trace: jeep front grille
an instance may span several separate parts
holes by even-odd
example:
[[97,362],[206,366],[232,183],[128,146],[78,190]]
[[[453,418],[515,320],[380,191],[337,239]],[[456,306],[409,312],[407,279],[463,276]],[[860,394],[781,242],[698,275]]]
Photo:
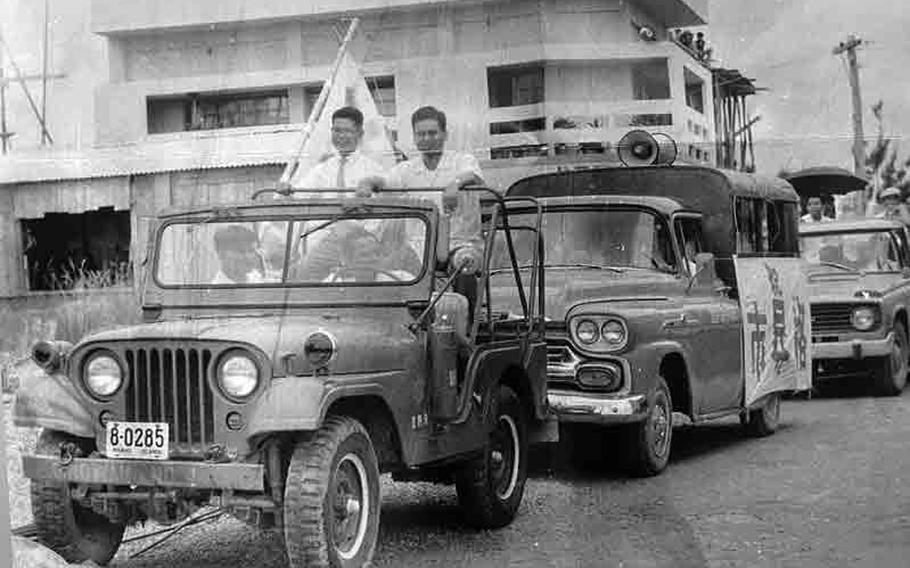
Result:
[[851,317],[854,306],[849,304],[811,304],[811,330],[813,335],[835,335],[841,333],[847,333],[855,331],[851,321]]
[[143,422],[166,422],[170,424],[170,440],[178,449],[203,450],[214,440],[214,407],[213,394],[208,379],[213,352],[209,349],[183,348],[127,348],[124,353],[128,369],[128,384],[125,394],[127,420]]

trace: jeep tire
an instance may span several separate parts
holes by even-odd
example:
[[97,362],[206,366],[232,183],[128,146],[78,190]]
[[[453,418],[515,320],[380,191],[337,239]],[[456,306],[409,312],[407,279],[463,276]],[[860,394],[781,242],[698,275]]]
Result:
[[749,410],[740,416],[740,422],[746,434],[752,437],[764,437],[772,435],[778,429],[780,416],[780,403],[781,397],[780,393],[773,393],[768,395],[760,407]]
[[659,376],[655,387],[648,402],[648,412],[644,421],[627,426],[623,459],[626,470],[635,477],[648,477],[656,475],[663,471],[667,466],[671,449],[673,429],[672,421],[673,407],[670,393],[664,378]]
[[[48,547],[65,559],[68,563],[77,564],[89,561],[99,565],[107,565],[119,549],[126,524],[112,523],[107,517],[72,501],[69,483],[53,481],[31,480],[31,508],[39,542]],[[59,456],[61,443],[75,443],[87,454],[93,445],[92,441],[68,435],[57,431],[43,430],[38,440],[36,454],[46,456]]]
[[466,524],[483,529],[501,528],[507,525],[514,519],[522,498],[527,478],[528,456],[528,429],[526,409],[513,389],[500,383],[493,409],[494,422],[490,427],[490,433],[480,456],[467,462],[458,469],[456,476],[456,490]]
[[898,321],[893,325],[892,332],[894,337],[891,354],[883,359],[874,372],[875,391],[882,396],[897,396],[901,394],[907,384],[908,362],[908,351],[909,353],[907,330],[903,323]]
[[324,567],[343,568],[367,566],[375,551],[378,536],[380,509],[379,468],[374,448],[368,433],[361,423],[349,417],[328,417],[320,429],[297,444],[290,459],[285,486],[283,509],[284,539],[290,567]]

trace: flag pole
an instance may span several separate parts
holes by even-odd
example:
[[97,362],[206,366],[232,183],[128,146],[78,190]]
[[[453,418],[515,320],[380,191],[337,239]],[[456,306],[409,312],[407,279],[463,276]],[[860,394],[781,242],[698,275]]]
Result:
[[308,120],[303,130],[303,138],[296,152],[286,166],[279,183],[279,188],[286,189],[290,187],[290,182],[297,169],[305,146],[315,125],[322,113],[327,99],[330,92],[346,51],[359,25],[359,18],[355,17],[351,21],[347,32],[339,48],[328,79],[323,86]]

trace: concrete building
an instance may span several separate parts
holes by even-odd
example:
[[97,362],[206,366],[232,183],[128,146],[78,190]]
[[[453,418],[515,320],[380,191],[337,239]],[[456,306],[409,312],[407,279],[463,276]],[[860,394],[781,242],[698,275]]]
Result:
[[711,71],[693,44],[690,49],[676,39],[675,29],[707,24],[707,0],[380,0],[301,2],[297,0],[132,0],[77,0],[90,6],[90,51],[95,58],[90,110],[67,115],[65,107],[54,110],[69,132],[84,133],[51,154],[13,153],[0,164],[0,297],[51,287],[68,260],[97,271],[140,259],[150,220],[161,206],[238,199],[277,181],[294,148],[336,53],[343,19],[359,15],[362,24],[351,48],[401,149],[411,150],[409,114],[423,104],[436,105],[449,115],[451,145],[476,153],[489,180],[503,188],[516,179],[542,170],[615,161],[615,142],[633,127],[667,133],[679,143],[680,160],[713,164],[715,127]]

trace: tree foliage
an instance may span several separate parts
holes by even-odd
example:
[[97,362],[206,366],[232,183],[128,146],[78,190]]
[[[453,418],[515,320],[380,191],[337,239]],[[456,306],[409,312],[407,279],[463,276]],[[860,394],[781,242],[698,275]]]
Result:
[[898,150],[892,145],[893,139],[885,137],[882,115],[883,101],[879,101],[871,107],[879,128],[875,143],[867,149],[865,163],[868,172],[879,181],[877,186],[882,189],[893,186],[900,189],[905,199],[910,192],[910,156],[900,161],[898,157]]

